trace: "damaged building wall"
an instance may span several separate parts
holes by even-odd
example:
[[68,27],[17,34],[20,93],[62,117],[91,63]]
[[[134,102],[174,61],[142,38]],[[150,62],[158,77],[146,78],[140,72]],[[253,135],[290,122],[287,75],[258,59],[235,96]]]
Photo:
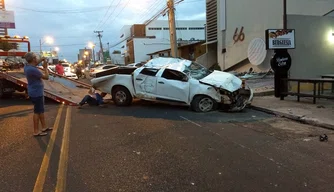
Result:
[[[226,26],[225,35],[223,32],[222,27],[218,26],[218,48],[217,52],[218,62],[222,69],[227,69],[232,67],[237,64],[249,65],[245,68],[253,67],[255,71],[264,71],[269,69],[270,67],[269,61],[273,51],[268,51],[266,60],[260,66],[251,66],[247,60],[247,54],[249,43],[255,38],[260,38],[265,40],[265,30],[269,28],[283,28],[283,22],[282,18],[283,12],[283,1],[279,0],[222,0],[218,2],[218,25],[225,23],[219,20],[226,19]],[[334,1],[304,0],[287,0],[287,10],[288,14],[313,15],[323,15],[334,9]],[[226,48],[226,53],[222,53],[222,48]],[[220,5],[226,1],[225,6]]]
[[311,78],[318,77],[321,75],[334,73],[334,37],[332,34],[334,31],[334,17],[311,16],[293,15],[288,15],[288,27],[296,30],[296,49],[292,50],[289,50],[292,60],[292,65],[290,71],[290,76],[297,78]]
[[207,47],[208,52],[200,56],[196,59],[196,63],[197,62],[208,68],[209,68],[216,64],[217,62],[217,45],[215,44],[208,44]]

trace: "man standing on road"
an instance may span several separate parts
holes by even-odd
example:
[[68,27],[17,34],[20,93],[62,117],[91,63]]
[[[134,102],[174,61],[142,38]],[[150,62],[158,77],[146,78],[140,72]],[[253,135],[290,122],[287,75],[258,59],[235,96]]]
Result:
[[[43,79],[47,80],[49,79],[49,75],[47,62],[44,57],[38,60],[37,56],[35,53],[29,52],[25,54],[25,59],[27,62],[26,66],[24,68],[24,72],[26,76],[28,83],[28,94],[34,106],[34,114],[33,118],[34,128],[34,136],[44,136],[48,134],[44,131],[52,130],[52,127],[48,128],[47,128],[45,120],[44,111],[44,86],[42,78]],[[42,62],[43,60],[43,64],[44,74],[37,68],[37,65]],[[39,121],[41,122],[42,126],[42,131],[39,130]]]
[[56,65],[56,66],[55,70],[57,74],[64,76],[65,76],[64,69],[64,68],[60,62]]

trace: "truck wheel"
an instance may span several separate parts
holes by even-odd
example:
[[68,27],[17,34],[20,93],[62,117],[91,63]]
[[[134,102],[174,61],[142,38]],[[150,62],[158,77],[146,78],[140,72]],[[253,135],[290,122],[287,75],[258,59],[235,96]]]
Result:
[[114,88],[112,92],[112,98],[114,102],[117,106],[127,106],[131,104],[133,99],[132,96],[127,88],[121,86],[117,86],[119,87]]
[[191,104],[191,107],[194,111],[199,112],[208,112],[216,109],[217,107],[217,102],[212,99],[212,98],[208,96],[201,95],[199,96],[195,96]]
[[6,99],[11,97],[12,95],[12,93],[5,93],[3,92],[3,88],[5,88],[4,81],[5,80],[0,80],[0,99]]

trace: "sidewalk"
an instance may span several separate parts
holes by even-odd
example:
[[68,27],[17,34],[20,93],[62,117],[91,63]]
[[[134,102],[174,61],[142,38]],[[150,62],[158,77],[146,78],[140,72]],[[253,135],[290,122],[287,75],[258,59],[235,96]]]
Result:
[[272,76],[269,76],[264,78],[258,79],[247,79],[246,82],[253,90],[254,92],[254,96],[265,96],[274,95],[274,80]]
[[312,104],[312,98],[301,98],[300,102],[297,102],[297,98],[290,96],[285,98],[285,100],[281,100],[272,96],[265,96],[261,97],[254,97],[251,107],[254,109],[284,117],[304,123],[313,125],[334,130],[334,100],[329,100],[323,99],[317,100],[317,104]]

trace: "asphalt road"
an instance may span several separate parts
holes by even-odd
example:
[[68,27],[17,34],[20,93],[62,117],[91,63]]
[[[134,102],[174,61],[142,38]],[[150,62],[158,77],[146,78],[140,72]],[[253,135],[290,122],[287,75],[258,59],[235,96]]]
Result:
[[[56,124],[55,129],[47,137],[37,138],[32,137],[31,102],[18,98],[0,102],[0,157],[0,191],[8,192],[33,191],[76,191],[137,191],[149,192],[176,191],[184,192],[189,191],[291,191],[333,191],[334,167],[333,143],[331,140],[333,133],[327,130],[293,122],[248,109],[241,113],[225,113],[219,112],[195,113],[183,107],[176,107],[137,101],[130,107],[117,107],[110,103],[107,108],[91,107],[87,106],[82,109],[60,105],[47,101],[47,117],[49,126]],[[328,133],[330,141],[325,143],[318,141],[318,134]]]

